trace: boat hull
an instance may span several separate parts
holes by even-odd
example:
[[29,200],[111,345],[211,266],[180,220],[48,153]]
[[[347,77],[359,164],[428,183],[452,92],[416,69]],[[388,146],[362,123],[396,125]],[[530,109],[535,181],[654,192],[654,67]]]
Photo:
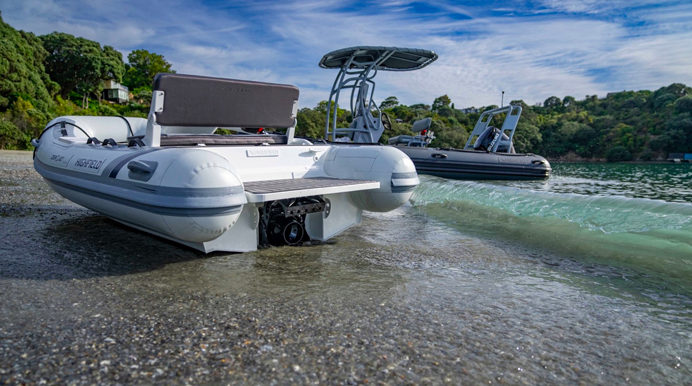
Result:
[[[169,146],[156,147],[132,145],[87,143],[87,137],[60,122],[68,120],[91,135],[93,125],[107,123],[113,133],[119,123],[123,132],[129,131],[124,120],[72,117],[62,117],[51,123],[36,145],[34,164],[36,170],[55,191],[67,199],[128,225],[206,252],[219,251],[241,252],[252,251],[265,244],[267,229],[272,229],[272,221],[295,230],[301,236],[286,242],[294,246],[305,240],[326,240],[361,222],[362,210],[383,212],[393,210],[406,202],[419,182],[413,163],[399,150],[381,146],[335,146],[299,140],[296,144],[287,144],[287,138],[279,136],[276,144],[269,144],[271,136],[246,136],[182,135],[170,136],[178,142]],[[273,240],[282,238],[281,234],[272,234]],[[261,140],[257,145],[248,145],[253,140]],[[137,121],[130,122],[136,128]],[[189,142],[196,145],[180,145]]]
[[453,179],[484,180],[538,180],[548,178],[552,170],[549,162],[543,157],[531,154],[492,153],[483,151],[472,151],[453,149],[438,149],[422,147],[396,146],[396,148],[405,153],[413,162],[418,173]]

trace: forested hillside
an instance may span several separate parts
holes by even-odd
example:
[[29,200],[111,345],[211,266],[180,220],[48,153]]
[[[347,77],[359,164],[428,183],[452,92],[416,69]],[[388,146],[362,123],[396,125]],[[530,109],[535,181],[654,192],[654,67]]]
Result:
[[[117,115],[146,117],[149,107],[153,77],[159,72],[175,72],[163,56],[143,50],[132,51],[124,62],[121,53],[109,46],[102,46],[97,42],[57,32],[42,36],[16,30],[2,21],[0,14],[0,149],[30,149],[30,139],[37,137],[47,122],[60,115]],[[673,84],[654,91],[627,91],[600,98],[594,95],[578,100],[573,96],[547,98],[542,105],[530,106],[519,100],[510,103],[523,105],[523,112],[514,140],[516,151],[533,152],[551,158],[607,160],[614,161],[663,159],[670,152],[692,152],[692,89],[682,84]],[[456,108],[448,96],[443,94],[430,104],[401,105],[394,95],[384,99],[379,107],[395,122],[391,132],[386,132],[381,140],[384,144],[389,137],[409,132],[414,121],[427,117],[433,118],[432,129],[437,137],[431,145],[438,147],[463,147],[480,113],[495,106],[479,107],[479,113],[466,114]],[[323,101],[313,108],[302,108],[298,115],[297,135],[315,138],[324,137],[327,102]],[[129,88],[132,98],[128,104],[122,105],[103,102],[100,97],[104,80],[116,80]],[[340,125],[348,125],[351,119],[350,112],[340,110],[338,116]]]
[[[655,91],[633,91],[616,93],[604,98],[598,98],[595,94],[579,101],[569,95],[563,98],[550,97],[540,106],[529,106],[520,100],[510,103],[522,105],[523,111],[514,139],[515,148],[519,152],[532,152],[552,158],[587,159],[618,161],[664,159],[669,152],[692,152],[692,89],[682,84],[673,84]],[[463,147],[481,112],[499,106],[488,106],[479,109],[479,113],[466,114],[455,108],[449,97],[445,95],[435,99],[432,105],[419,104],[408,106],[399,104],[396,97],[388,97],[379,106],[394,121],[398,118],[403,123],[395,123],[392,132],[383,134],[383,144],[391,136],[409,133],[413,122],[426,117],[431,117],[436,138],[431,145],[438,147]],[[311,137],[322,137],[324,133],[326,101],[312,109],[305,108],[300,110],[298,125],[301,132]],[[339,116],[340,123],[347,126],[350,121],[350,112],[340,111]]]

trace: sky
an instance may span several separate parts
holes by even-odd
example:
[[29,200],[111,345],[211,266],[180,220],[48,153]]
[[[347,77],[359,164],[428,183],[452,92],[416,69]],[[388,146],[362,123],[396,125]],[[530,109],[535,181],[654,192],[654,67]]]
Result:
[[130,51],[144,49],[163,55],[179,73],[288,84],[299,86],[301,107],[314,107],[319,101],[328,99],[330,89],[338,70],[322,69],[317,65],[324,54],[341,48],[366,45],[420,48],[436,51],[440,58],[422,70],[406,72],[379,72],[376,79],[375,101],[380,102],[393,94],[402,104],[431,103],[436,97],[447,94],[458,108],[500,104],[502,90],[506,101],[521,99],[530,104],[541,103],[550,96],[572,96],[579,100],[594,94],[601,96],[613,91],[655,89],[674,83],[692,84],[692,1],[640,0],[433,1],[424,3],[399,0],[366,1],[314,0],[255,1],[187,0],[71,0],[0,0],[1,18],[15,28],[41,35],[56,31],[68,33],[112,46],[122,52],[125,62]]

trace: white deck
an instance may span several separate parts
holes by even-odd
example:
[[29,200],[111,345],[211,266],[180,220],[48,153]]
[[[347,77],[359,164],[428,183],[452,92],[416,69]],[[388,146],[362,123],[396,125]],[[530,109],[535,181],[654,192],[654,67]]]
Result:
[[291,198],[331,194],[376,189],[380,187],[379,181],[363,180],[354,180],[330,178],[305,178],[303,179],[271,180],[267,181],[245,182],[244,187],[248,202],[255,203]]

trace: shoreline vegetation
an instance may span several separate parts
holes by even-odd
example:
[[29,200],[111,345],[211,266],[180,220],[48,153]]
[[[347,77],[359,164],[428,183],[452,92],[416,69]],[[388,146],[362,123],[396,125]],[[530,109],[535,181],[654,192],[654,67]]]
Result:
[[[32,150],[30,140],[37,137],[48,122],[56,117],[66,115],[86,115],[147,117],[151,98],[151,87],[155,74],[175,71],[162,55],[142,50],[133,50],[127,57],[128,63],[124,62],[121,53],[109,46],[102,46],[97,42],[59,32],[41,36],[15,29],[3,21],[0,13],[0,104],[0,150]],[[529,105],[520,99],[509,102],[523,107],[522,116],[515,132],[514,143],[516,151],[539,154],[554,162],[579,162],[664,161],[669,153],[692,153],[692,88],[679,83],[653,90],[611,92],[607,96],[587,95],[582,101],[568,95],[563,98],[551,96],[541,104]],[[463,148],[476,121],[483,111],[499,107],[495,105],[458,109],[446,94],[435,99],[431,105],[424,104],[402,105],[394,95],[384,99],[379,106],[393,121],[392,130],[384,133],[380,141],[387,144],[388,137],[410,133],[413,122],[430,116],[436,137],[430,146],[448,148]],[[299,109],[296,135],[311,138],[323,138],[328,102],[323,101],[313,108]],[[104,81],[120,82],[130,90],[130,100],[124,104],[110,103],[101,99]],[[338,109],[337,124],[346,127],[353,119],[349,111]],[[500,116],[495,124],[499,125],[504,117]]]

